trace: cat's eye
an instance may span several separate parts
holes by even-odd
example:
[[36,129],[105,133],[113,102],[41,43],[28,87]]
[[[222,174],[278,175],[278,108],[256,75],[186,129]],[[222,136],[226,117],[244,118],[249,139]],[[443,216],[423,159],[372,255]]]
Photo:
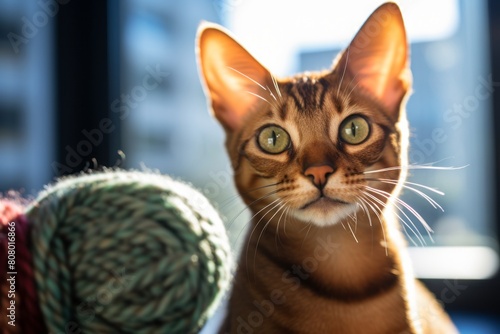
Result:
[[283,152],[289,148],[291,142],[290,137],[286,131],[282,128],[278,126],[274,125],[270,125],[262,128],[259,132],[257,137],[257,141],[260,148],[267,153],[274,154],[278,154]]
[[358,115],[354,115],[345,119],[342,123],[340,127],[340,136],[343,141],[349,144],[354,145],[360,144],[364,142],[368,137],[370,133],[370,125],[367,120],[363,117]]

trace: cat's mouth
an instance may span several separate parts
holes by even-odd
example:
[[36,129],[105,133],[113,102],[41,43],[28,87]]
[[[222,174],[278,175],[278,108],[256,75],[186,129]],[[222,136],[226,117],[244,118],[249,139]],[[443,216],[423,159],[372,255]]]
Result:
[[322,194],[310,200],[305,204],[294,210],[294,216],[300,220],[320,226],[327,226],[335,224],[349,215],[353,213],[356,209],[356,205],[335,197],[330,197]]
[[326,196],[323,195],[307,203],[299,209],[304,210],[312,208],[326,209],[340,206],[349,205],[351,204],[337,198],[333,198]]

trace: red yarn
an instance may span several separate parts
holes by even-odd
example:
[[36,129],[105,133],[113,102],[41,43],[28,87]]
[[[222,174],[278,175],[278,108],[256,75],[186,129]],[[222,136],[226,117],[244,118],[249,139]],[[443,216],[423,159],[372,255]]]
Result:
[[[7,310],[12,301],[15,301],[15,328],[7,323],[12,320],[7,317],[1,317],[7,319],[4,324],[4,319],[0,320],[4,333],[21,333],[26,334],[47,333],[38,301],[34,278],[34,274],[32,264],[32,258],[29,246],[30,242],[29,227],[26,217],[21,206],[9,200],[0,199],[0,262],[2,265],[0,272],[0,288],[1,286],[0,304],[2,308],[2,313]],[[11,289],[11,281],[15,282],[15,295],[9,294]],[[15,255],[9,259],[9,251],[15,251]],[[14,263],[9,264],[8,260],[14,260]],[[15,280],[8,281],[9,278],[15,278]],[[16,274],[9,274],[11,272]]]

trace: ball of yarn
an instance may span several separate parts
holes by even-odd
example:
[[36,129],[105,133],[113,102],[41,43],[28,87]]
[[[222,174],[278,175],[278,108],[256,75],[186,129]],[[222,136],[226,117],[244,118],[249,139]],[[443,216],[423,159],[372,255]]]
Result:
[[33,224],[31,233],[34,273],[40,304],[47,328],[52,333],[196,333],[213,312],[221,295],[228,285],[230,273],[229,242],[221,219],[206,198],[189,186],[162,175],[140,172],[113,171],[84,175],[62,180],[44,191],[27,210],[26,215]]

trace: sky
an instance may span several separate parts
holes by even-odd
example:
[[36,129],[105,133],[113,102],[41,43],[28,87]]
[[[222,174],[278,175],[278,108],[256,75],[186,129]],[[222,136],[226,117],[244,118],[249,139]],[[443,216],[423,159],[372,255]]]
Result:
[[[345,47],[374,9],[386,1],[378,0],[356,0],[352,1],[332,0],[223,0],[228,15],[227,26],[244,46],[260,61],[273,72],[278,75],[289,75],[296,71],[297,51],[306,49],[313,50],[321,50]],[[398,2],[403,13],[410,41],[415,42],[442,39],[452,34],[457,28],[459,21],[458,0],[403,0]]]

